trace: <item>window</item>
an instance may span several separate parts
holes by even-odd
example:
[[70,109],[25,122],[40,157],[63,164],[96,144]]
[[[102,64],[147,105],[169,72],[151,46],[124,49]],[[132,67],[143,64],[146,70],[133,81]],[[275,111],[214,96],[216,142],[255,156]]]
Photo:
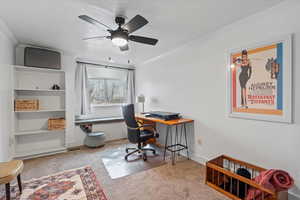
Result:
[[91,102],[93,106],[98,105],[109,105],[126,103],[127,99],[127,71],[123,70],[94,67],[88,67],[88,86],[91,98]]
[[92,78],[94,79],[89,79],[89,87],[91,94],[91,100],[92,104],[118,104],[125,103],[127,98],[126,91],[126,89],[127,85],[125,81],[118,79],[97,78]]

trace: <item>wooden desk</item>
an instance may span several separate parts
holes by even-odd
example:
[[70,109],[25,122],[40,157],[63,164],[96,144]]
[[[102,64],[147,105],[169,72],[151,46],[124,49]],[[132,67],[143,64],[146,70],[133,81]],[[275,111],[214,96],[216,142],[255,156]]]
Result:
[[[176,155],[176,151],[177,152],[187,149],[187,156],[189,160],[188,142],[187,139],[186,124],[194,122],[194,120],[190,119],[180,118],[182,119],[170,120],[164,120],[157,118],[149,117],[145,117],[145,115],[137,114],[136,116],[136,120],[138,120],[142,121],[146,124],[150,124],[157,123],[163,124],[167,126],[166,136],[164,149],[164,159],[165,161],[166,152],[167,150],[171,152],[171,157],[173,166],[175,163]],[[175,126],[175,132],[174,139],[173,141],[172,127]],[[179,136],[178,126],[181,126],[181,131]],[[182,142],[183,136],[186,143],[182,144]],[[169,136],[170,134],[170,144],[168,144]]]
[[145,115],[138,114],[135,116],[137,120],[148,121],[159,123],[166,125],[170,125],[170,126],[174,125],[178,125],[186,123],[190,123],[194,121],[195,120],[182,118],[181,119],[171,120],[167,120],[167,121],[162,119],[149,117],[145,117]]

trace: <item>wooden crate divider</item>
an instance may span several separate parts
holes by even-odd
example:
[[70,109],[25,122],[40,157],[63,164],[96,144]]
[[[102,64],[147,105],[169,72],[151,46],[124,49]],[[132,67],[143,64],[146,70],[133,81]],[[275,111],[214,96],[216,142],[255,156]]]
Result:
[[[286,191],[277,193],[263,187],[252,180],[255,176],[259,175],[259,173],[266,170],[266,169],[260,167],[246,162],[235,159],[225,155],[220,156],[211,160],[206,163],[206,184],[216,190],[222,193],[228,197],[234,200],[242,200],[246,198],[247,194],[247,190],[251,187],[260,190],[262,193],[260,200],[287,200],[288,196]],[[239,175],[235,172],[239,168],[243,168],[248,170],[251,175],[251,179]],[[244,187],[242,192],[244,192],[244,196],[240,194],[240,184]]]

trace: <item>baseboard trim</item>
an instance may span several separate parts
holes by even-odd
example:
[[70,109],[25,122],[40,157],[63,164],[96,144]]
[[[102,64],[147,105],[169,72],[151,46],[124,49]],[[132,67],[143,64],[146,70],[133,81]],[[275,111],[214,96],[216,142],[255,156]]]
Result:
[[[76,149],[81,148],[85,146],[84,144],[80,144],[70,143],[67,145],[67,149],[70,150],[75,150],[73,149],[78,150]],[[106,139],[105,144],[107,144],[120,141],[129,140],[126,138],[119,138],[117,139],[107,140]]]
[[206,165],[206,163],[209,159],[205,157],[199,156],[194,153],[191,153],[191,159],[194,160],[194,161],[199,163],[203,165]]
[[300,195],[290,191],[289,193],[288,191],[289,195],[291,195],[295,197],[300,200]]
[[[200,164],[205,166],[207,161],[210,159],[200,156],[197,155],[193,152],[189,152],[190,156],[189,154],[190,159]],[[184,151],[185,152],[180,152],[180,155],[187,157],[187,153]]]
[[50,149],[49,151],[34,153],[29,155],[19,156],[14,156],[14,160],[15,159],[27,160],[35,158],[45,157],[58,154],[65,153],[67,152],[67,149],[65,148],[60,148],[62,149],[52,150]]

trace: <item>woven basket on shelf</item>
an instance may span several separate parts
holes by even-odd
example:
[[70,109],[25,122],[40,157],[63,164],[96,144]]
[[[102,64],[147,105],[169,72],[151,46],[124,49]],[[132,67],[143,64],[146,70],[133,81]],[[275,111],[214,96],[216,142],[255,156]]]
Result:
[[39,110],[39,100],[36,99],[32,100],[22,100],[18,99],[20,100],[15,100],[15,111],[26,111]]
[[63,118],[51,118],[49,119],[48,120],[48,130],[61,130],[65,129],[65,119]]

